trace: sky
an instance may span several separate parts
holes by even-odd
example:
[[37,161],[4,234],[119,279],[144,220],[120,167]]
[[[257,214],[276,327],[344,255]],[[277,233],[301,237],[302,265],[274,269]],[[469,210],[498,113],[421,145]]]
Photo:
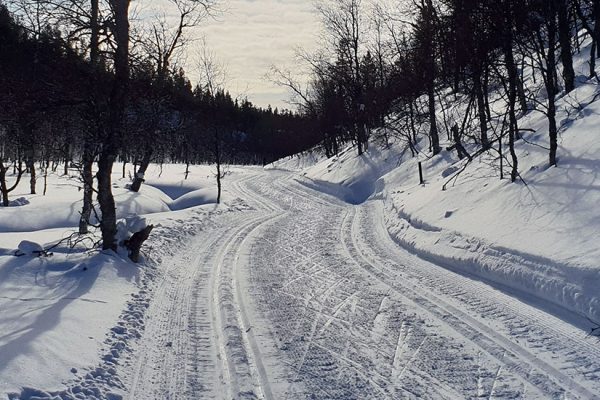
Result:
[[[235,96],[247,97],[256,105],[265,107],[270,104],[274,107],[285,108],[294,108],[285,102],[290,99],[289,91],[274,84],[265,77],[272,65],[298,73],[299,65],[295,58],[295,50],[299,47],[309,51],[316,49],[316,43],[320,25],[311,0],[228,0],[222,3],[226,10],[214,19],[206,21],[193,33],[194,37],[205,37],[206,45],[219,62],[223,64],[227,73],[226,87]],[[194,58],[202,44],[202,40],[189,44],[186,71],[193,81],[198,75],[195,66]]]

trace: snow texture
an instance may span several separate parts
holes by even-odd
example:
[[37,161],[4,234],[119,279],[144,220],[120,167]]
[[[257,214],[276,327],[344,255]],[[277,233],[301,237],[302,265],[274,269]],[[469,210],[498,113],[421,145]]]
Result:
[[[580,79],[577,91],[559,101],[561,132],[558,168],[546,168],[546,122],[542,113],[532,112],[520,119],[520,126],[533,129],[518,144],[522,182],[499,181],[494,160],[482,155],[443,192],[442,187],[464,163],[447,151],[434,158],[412,157],[397,143],[382,151],[374,146],[359,158],[351,147],[330,160],[314,152],[275,163],[267,168],[236,167],[225,177],[223,204],[215,205],[214,167],[194,165],[187,181],[183,165],[152,166],[140,193],[126,191],[127,181],[114,176],[121,239],[147,224],[155,224],[141,265],[134,265],[121,254],[88,250],[98,234],[71,248],[68,240],[78,224],[81,194],[75,178],[50,175],[48,197],[16,192],[14,207],[0,208],[0,390],[11,399],[369,399],[462,399],[466,398],[597,399],[600,392],[600,347],[585,334],[600,316],[598,298],[600,221],[597,211],[600,144],[592,134],[600,121],[600,102],[594,102],[599,87]],[[449,118],[461,112],[462,101],[450,99]],[[418,183],[417,161],[425,165],[426,185]],[[585,50],[578,60],[579,71],[584,71]]]

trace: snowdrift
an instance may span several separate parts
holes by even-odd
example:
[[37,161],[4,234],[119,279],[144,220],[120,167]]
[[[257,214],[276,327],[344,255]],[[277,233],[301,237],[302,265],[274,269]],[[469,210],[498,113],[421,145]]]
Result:
[[[160,169],[154,165],[148,174],[151,178],[142,188],[139,193],[134,193],[126,189],[130,179],[120,179],[115,175],[113,191],[117,207],[117,218],[123,218],[132,214],[145,215],[179,210],[216,203],[216,185],[212,177],[211,168],[206,166],[196,167],[187,182],[183,177],[184,166],[167,165],[162,168],[166,170],[164,178],[157,178]],[[58,228],[70,228],[78,225],[82,203],[81,185],[75,177],[64,177],[52,174],[49,178],[49,191],[47,195],[29,195],[26,191],[26,184],[21,184],[16,193],[12,194],[13,202],[12,207],[4,208],[0,207],[0,232],[26,232]]]

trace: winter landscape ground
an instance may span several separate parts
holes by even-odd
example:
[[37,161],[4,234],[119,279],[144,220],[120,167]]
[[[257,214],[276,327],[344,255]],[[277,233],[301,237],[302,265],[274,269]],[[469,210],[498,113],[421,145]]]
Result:
[[[51,199],[16,193],[20,206],[0,209],[0,305],[0,389],[12,399],[65,398],[99,399],[284,398],[545,398],[594,399],[600,392],[600,346],[588,333],[599,316],[598,223],[596,186],[599,146],[589,134],[597,114],[595,102],[564,132],[560,150],[565,154],[558,168],[538,168],[545,156],[534,146],[526,152],[525,186],[501,181],[480,183],[479,174],[486,175],[486,160],[443,192],[444,172],[460,163],[449,154],[435,161],[425,160],[427,183],[419,186],[415,159],[400,156],[398,149],[372,150],[360,157],[351,148],[331,160],[310,152],[265,167],[231,167],[225,181],[224,203],[216,206],[212,167],[193,167],[189,180],[184,180],[185,165],[154,166],[141,193],[133,195],[123,187],[129,182],[114,175],[121,229],[135,230],[141,216],[157,226],[145,250],[144,263],[135,266],[122,254],[87,251],[84,243],[72,249],[64,242],[45,257],[30,252],[70,235],[78,221],[79,194],[77,181],[57,174],[49,176]],[[511,210],[493,204],[507,201],[516,205]],[[565,185],[544,185],[550,179]]]
[[[299,112],[256,107],[248,100],[236,100],[220,85],[218,63],[204,50],[205,79],[194,88],[172,56],[192,41],[185,30],[200,23],[219,2],[171,1],[181,16],[179,28],[158,17],[149,38],[131,28],[130,0],[91,1],[89,12],[70,14],[72,1],[10,2],[7,7],[0,1],[0,57],[0,84],[0,379],[0,398],[15,400],[262,399],[600,399],[600,81],[595,63],[600,56],[600,4],[597,0],[412,2],[414,20],[405,25],[396,14],[381,13],[378,27],[365,23],[360,0],[319,2],[327,44],[334,43],[335,58],[314,58],[312,89],[304,93],[291,74],[274,68],[280,84],[295,92]],[[61,29],[31,30],[32,5]],[[152,224],[138,263],[131,260],[131,240]],[[69,31],[76,38],[80,27],[91,39],[63,40]],[[95,212],[82,218],[84,196]],[[376,30],[389,23],[387,36]]]

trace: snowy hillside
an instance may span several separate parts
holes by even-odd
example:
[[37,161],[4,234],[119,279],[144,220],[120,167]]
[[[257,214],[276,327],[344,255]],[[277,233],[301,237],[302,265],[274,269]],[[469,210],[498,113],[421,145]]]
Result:
[[[595,80],[580,79],[577,89],[558,101],[558,120],[561,126],[558,167],[547,168],[547,119],[541,112],[533,111],[519,120],[519,125],[525,132],[517,147],[521,179],[513,184],[506,177],[510,174],[505,164],[505,180],[500,180],[498,156],[485,154],[477,158],[459,175],[455,177],[465,164],[453,151],[445,151],[439,156],[428,158],[424,152],[414,158],[400,143],[383,150],[373,145],[364,156],[357,156],[354,148],[348,148],[337,157],[319,162],[305,170],[301,182],[354,204],[361,203],[372,197],[385,199],[385,217],[390,235],[402,246],[427,259],[438,262],[450,269],[474,276],[518,292],[525,297],[534,296],[551,302],[581,316],[600,321],[600,247],[597,242],[600,235],[599,203],[600,144],[595,133],[600,123],[600,102],[596,101],[600,91]],[[588,54],[585,49],[575,61],[581,74],[585,72]],[[419,185],[418,164],[421,160],[424,169],[425,185]],[[453,105],[456,113],[462,109],[460,105]]]

